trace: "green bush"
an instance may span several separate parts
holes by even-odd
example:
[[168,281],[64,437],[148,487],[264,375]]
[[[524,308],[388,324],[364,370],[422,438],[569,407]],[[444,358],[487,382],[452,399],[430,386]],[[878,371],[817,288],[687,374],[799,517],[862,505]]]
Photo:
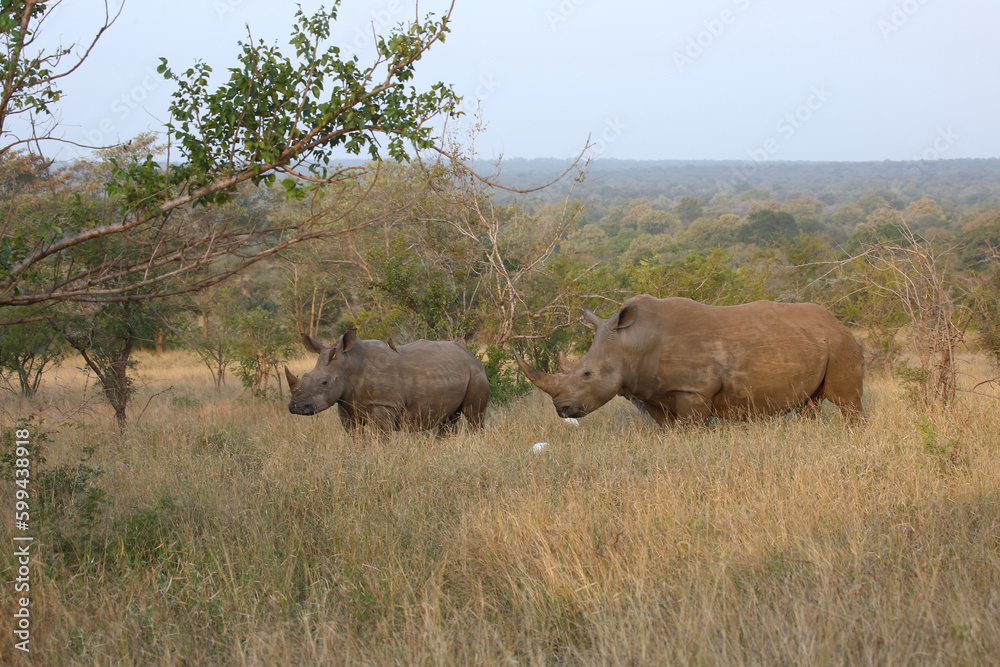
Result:
[[237,372],[244,386],[256,397],[264,397],[266,392],[267,377],[294,348],[296,339],[287,330],[278,317],[259,307],[247,312],[235,316],[235,340],[233,355],[238,365]]
[[496,404],[504,404],[527,394],[530,390],[532,385],[521,376],[514,363],[514,359],[512,354],[501,349],[495,345],[491,344],[486,349],[482,362],[490,385],[490,399]]

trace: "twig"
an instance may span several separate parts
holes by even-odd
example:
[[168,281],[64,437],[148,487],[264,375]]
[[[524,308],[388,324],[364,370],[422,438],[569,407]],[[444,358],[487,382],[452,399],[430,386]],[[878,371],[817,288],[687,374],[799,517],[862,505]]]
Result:
[[173,386],[168,387],[168,388],[149,397],[145,406],[136,419],[136,424],[138,424],[153,398],[165,393],[169,392],[173,390]]

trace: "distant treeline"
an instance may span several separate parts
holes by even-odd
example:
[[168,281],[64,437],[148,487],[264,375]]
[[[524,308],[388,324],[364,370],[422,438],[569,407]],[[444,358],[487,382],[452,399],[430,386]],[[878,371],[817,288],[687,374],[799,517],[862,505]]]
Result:
[[[829,205],[853,201],[874,190],[892,191],[911,201],[926,197],[969,205],[1000,200],[1000,159],[947,159],[916,161],[846,162],[658,160],[654,161],[621,160],[600,158],[588,165],[585,180],[576,187],[582,195],[596,194],[603,197],[619,197],[624,199],[693,196],[708,200],[719,192],[739,194],[748,190],[766,190],[778,201],[809,194]],[[570,161],[554,159],[511,159],[502,161],[501,184],[516,189],[529,189],[554,178],[570,165]],[[571,185],[563,181],[541,195],[528,195],[528,198],[560,199]]]

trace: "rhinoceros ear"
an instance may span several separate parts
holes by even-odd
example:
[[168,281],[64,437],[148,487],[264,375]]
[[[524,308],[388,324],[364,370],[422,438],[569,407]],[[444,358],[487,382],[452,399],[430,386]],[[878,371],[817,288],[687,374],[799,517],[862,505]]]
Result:
[[304,333],[300,334],[303,345],[306,349],[314,353],[319,354],[325,349],[325,346],[308,335]]
[[622,308],[617,315],[617,322],[615,325],[615,329],[619,330],[627,328],[633,324],[634,324],[637,314],[637,308],[633,303]]
[[357,341],[357,334],[355,329],[350,329],[343,335],[342,340],[342,351],[345,352],[349,351],[353,347]]
[[356,329],[350,329],[341,336],[336,345],[331,348],[330,355],[327,360],[327,364],[338,358],[351,349],[357,342]]

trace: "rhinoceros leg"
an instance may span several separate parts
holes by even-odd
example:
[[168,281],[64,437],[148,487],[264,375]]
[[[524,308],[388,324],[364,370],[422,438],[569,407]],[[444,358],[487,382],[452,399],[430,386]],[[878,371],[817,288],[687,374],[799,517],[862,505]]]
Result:
[[365,411],[365,424],[373,429],[382,435],[388,434],[389,432],[399,430],[403,427],[403,415],[399,409],[390,406],[377,405],[369,406]]
[[817,420],[821,419],[822,415],[822,396],[818,397],[814,396],[809,398],[806,402],[796,408],[795,411],[799,415]]
[[459,410],[465,417],[472,429],[483,430],[486,410],[489,397],[489,384],[484,373],[481,377],[477,376],[470,381],[465,398]]
[[690,422],[701,425],[705,424],[713,414],[712,401],[704,396],[690,392],[676,392],[674,395],[674,411],[677,420],[683,422]]
[[635,405],[641,410],[643,410],[652,417],[658,426],[673,425],[676,421],[674,415],[667,409],[660,405],[653,403],[630,398]]
[[339,416],[344,428],[349,434],[353,434],[360,426],[358,422],[356,412],[353,407],[343,403],[339,403],[337,404]]
[[440,425],[438,433],[440,437],[445,437],[454,435],[458,430],[458,424],[461,417],[461,411],[456,411],[444,419]]
[[863,365],[856,370],[848,368],[854,372],[844,372],[834,375],[829,372],[824,383],[824,396],[840,408],[842,414],[849,422],[859,422],[864,420],[864,412],[862,403],[863,383]]
[[839,394],[835,395],[828,394],[827,398],[839,407],[846,420],[853,423],[858,423],[864,421],[865,416],[861,400],[861,395],[860,390],[844,396]]

